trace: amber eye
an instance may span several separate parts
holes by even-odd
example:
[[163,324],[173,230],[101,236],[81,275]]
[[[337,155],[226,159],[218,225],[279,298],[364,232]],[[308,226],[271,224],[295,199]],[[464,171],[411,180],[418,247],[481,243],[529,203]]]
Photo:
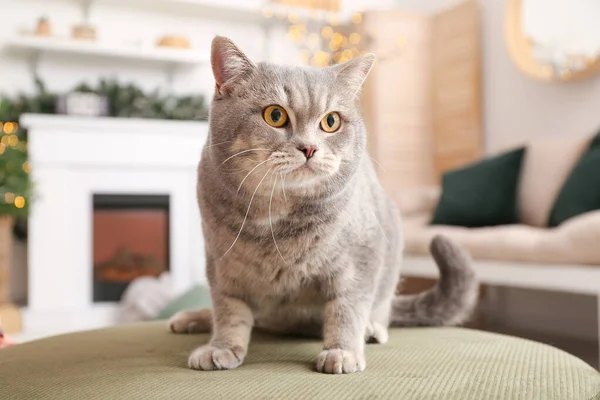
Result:
[[336,112],[331,112],[324,117],[320,122],[321,128],[324,132],[332,133],[336,131],[340,128],[341,122],[340,115]]
[[287,112],[280,106],[276,105],[273,105],[266,107],[263,113],[263,118],[270,126],[274,127],[279,128],[283,126],[287,123],[288,119]]

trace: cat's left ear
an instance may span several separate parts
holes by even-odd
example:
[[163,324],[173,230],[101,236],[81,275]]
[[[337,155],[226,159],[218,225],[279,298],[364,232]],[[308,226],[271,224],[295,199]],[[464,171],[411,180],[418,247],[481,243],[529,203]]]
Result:
[[356,95],[360,92],[364,82],[372,68],[375,61],[375,55],[371,53],[368,53],[352,59],[342,64],[331,67],[336,75],[336,81],[340,84],[345,86]]
[[216,84],[216,89],[219,94],[226,93],[232,86],[252,73],[256,66],[232,40],[221,36],[217,36],[212,40],[211,57],[211,63]]

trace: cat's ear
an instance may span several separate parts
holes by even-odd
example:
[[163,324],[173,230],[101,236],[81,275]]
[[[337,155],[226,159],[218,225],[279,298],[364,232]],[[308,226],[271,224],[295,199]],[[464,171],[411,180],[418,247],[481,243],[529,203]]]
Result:
[[368,53],[352,59],[342,64],[331,67],[336,75],[336,80],[339,84],[343,85],[356,95],[360,92],[364,82],[372,68],[375,61],[375,55],[371,53]]
[[211,57],[211,63],[214,76],[216,83],[216,91],[221,94],[225,93],[237,82],[250,74],[256,67],[255,65],[232,40],[221,36],[217,36],[212,40]]

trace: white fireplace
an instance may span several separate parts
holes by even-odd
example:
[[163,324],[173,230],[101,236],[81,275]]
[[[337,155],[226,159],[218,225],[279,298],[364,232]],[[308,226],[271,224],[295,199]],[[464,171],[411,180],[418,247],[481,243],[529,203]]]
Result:
[[133,196],[137,195],[160,196],[168,198],[168,262],[174,289],[180,293],[191,285],[205,280],[203,246],[199,214],[196,203],[196,168],[208,129],[207,123],[109,118],[85,118],[28,114],[22,117],[21,122],[28,130],[30,160],[35,193],[29,225],[28,248],[28,305],[23,314],[25,330],[31,332],[56,332],[86,329],[115,324],[116,303],[94,302],[93,251],[93,210],[95,196],[110,195]]

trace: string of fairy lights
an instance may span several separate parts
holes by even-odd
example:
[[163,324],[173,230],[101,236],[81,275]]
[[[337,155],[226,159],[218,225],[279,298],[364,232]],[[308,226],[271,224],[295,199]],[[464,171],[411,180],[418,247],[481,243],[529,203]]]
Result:
[[[1,183],[7,181],[10,176],[21,173],[30,174],[30,165],[26,159],[27,143],[18,137],[19,125],[17,122],[7,121],[4,122],[0,121],[0,156],[7,159],[0,169],[0,205],[5,206],[12,206],[18,209],[23,209],[26,205],[26,193],[16,193],[5,188]],[[10,152],[18,152],[19,157],[9,157]]]
[[[365,52],[369,45],[368,40],[361,34],[364,12],[359,1],[353,10],[344,9],[342,0],[270,0],[261,12],[265,19],[276,19],[289,23],[287,38],[299,48],[299,63],[323,67],[345,62]],[[380,61],[396,56],[406,45],[406,39],[403,35],[399,35],[394,42],[383,48],[369,50],[375,53]]]

